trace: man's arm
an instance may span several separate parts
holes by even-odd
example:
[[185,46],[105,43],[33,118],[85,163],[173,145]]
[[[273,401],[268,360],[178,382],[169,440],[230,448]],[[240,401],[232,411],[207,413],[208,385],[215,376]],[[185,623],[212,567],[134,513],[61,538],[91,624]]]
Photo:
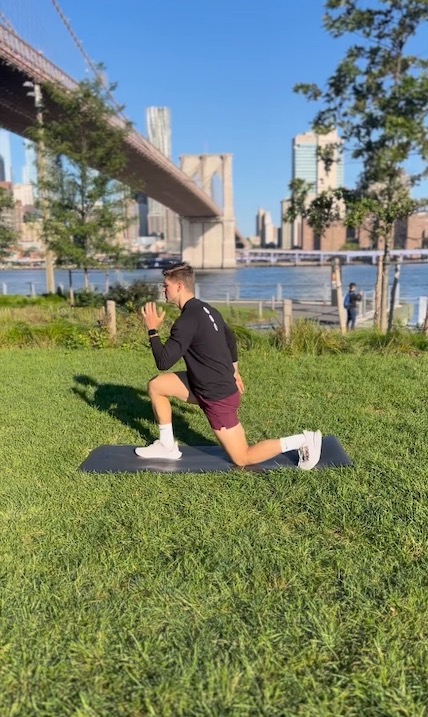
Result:
[[238,359],[237,347],[236,338],[234,334],[227,324],[225,322],[225,333],[226,339],[232,359],[232,362],[237,363]]
[[193,321],[187,320],[182,315],[173,325],[170,335],[165,344],[163,344],[158,335],[149,336],[152,350],[156,365],[159,370],[168,370],[182,358],[189,347],[194,334]]
[[158,330],[165,317],[165,311],[161,311],[159,316],[155,302],[149,302],[142,308],[141,313],[145,324],[149,333],[149,338],[156,365],[159,370],[167,370],[173,366],[184,354],[187,350],[190,344],[194,334],[194,329],[192,320],[181,315],[174,324],[171,330],[170,336],[164,345],[158,336]]
[[244,384],[241,376],[240,375],[238,368],[238,362],[233,362],[234,370],[234,376],[238,390],[240,394],[243,394],[244,390]]
[[234,370],[234,377],[240,394],[244,393],[244,385],[238,369],[238,357],[236,337],[226,323],[225,326],[225,330],[226,340],[231,354]]

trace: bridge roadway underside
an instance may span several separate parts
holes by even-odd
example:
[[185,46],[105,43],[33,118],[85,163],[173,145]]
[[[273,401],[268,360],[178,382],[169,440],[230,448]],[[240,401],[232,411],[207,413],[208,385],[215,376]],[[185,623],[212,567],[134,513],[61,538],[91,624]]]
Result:
[[[124,171],[117,178],[136,190],[144,193],[176,212],[180,217],[199,218],[212,218],[221,216],[221,209],[194,182],[135,130],[131,130],[124,142],[124,150],[127,162]],[[50,77],[38,68],[19,69],[19,63],[6,60],[1,49],[0,54],[0,126],[18,135],[25,136],[28,129],[36,123],[36,111],[33,97],[27,95],[28,89],[22,85],[27,81],[35,81],[41,84],[48,82]],[[60,109],[45,94],[44,120],[49,122],[49,117],[58,118]]]

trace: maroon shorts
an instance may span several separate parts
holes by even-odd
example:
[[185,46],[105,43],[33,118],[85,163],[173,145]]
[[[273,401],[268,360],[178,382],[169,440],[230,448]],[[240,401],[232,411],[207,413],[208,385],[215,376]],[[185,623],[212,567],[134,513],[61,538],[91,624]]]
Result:
[[199,405],[205,414],[211,426],[214,430],[219,430],[223,428],[229,429],[234,427],[239,424],[238,411],[240,403],[240,394],[238,390],[234,394],[224,399],[214,401],[208,400],[202,397],[197,397]]

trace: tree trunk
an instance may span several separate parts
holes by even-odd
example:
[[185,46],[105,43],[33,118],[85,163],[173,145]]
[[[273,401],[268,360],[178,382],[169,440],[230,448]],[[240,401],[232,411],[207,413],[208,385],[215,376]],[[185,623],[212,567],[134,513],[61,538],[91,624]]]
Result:
[[105,274],[105,293],[106,295],[109,293],[110,283],[110,274],[111,273],[107,272]]
[[86,268],[84,268],[84,286],[86,291],[89,291],[89,276],[88,269]]
[[394,274],[394,279],[392,288],[391,293],[390,308],[388,322],[388,331],[392,331],[395,304],[397,289],[399,283],[401,267],[402,257],[397,257],[395,269]]
[[389,284],[389,272],[391,260],[390,257],[390,249],[391,233],[387,236],[385,236],[385,246],[383,258],[382,277],[382,290],[381,297],[380,320],[380,329],[382,333],[386,333],[388,326],[388,306]]
[[381,299],[382,280],[383,258],[384,257],[380,256],[377,263],[377,273],[375,291],[374,321],[374,327],[379,329],[380,325]]
[[[44,135],[43,100],[42,93],[40,85],[36,83],[33,88],[34,99],[35,103],[37,124],[39,129],[39,134],[36,146],[36,159],[40,198],[41,202],[43,228],[45,230],[48,223],[49,213],[49,203],[46,194],[46,149]],[[54,255],[52,251],[49,247],[49,239],[44,235],[43,240],[45,244],[46,289],[48,294],[55,294],[54,260]]]

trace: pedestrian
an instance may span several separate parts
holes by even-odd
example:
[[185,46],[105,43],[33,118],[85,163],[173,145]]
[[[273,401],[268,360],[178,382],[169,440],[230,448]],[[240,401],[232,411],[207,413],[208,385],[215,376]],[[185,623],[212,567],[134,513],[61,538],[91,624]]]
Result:
[[304,431],[297,435],[262,441],[254,445],[248,445],[244,428],[238,419],[238,410],[244,387],[238,368],[237,347],[235,337],[217,309],[195,297],[195,278],[193,268],[184,262],[163,271],[165,297],[167,302],[178,307],[182,313],[173,325],[168,340],[163,344],[157,332],[165,317],[165,310],[159,310],[154,302],[146,303],[141,312],[146,327],[157,368],[161,371],[168,371],[183,357],[187,371],[170,372],[158,375],[149,381],[148,392],[159,428],[159,439],[149,446],[136,448],[135,453],[142,458],[156,458],[179,460],[182,455],[173,434],[171,398],[199,405],[205,414],[217,439],[234,464],[241,467],[262,463],[282,453],[297,449],[299,457],[298,467],[304,470],[312,469],[318,464],[321,452],[322,438],[320,431]]
[[357,292],[357,288],[355,283],[350,283],[348,292],[345,297],[344,302],[344,307],[347,311],[347,330],[354,330],[356,322],[357,312],[357,305],[362,299],[362,292]]

